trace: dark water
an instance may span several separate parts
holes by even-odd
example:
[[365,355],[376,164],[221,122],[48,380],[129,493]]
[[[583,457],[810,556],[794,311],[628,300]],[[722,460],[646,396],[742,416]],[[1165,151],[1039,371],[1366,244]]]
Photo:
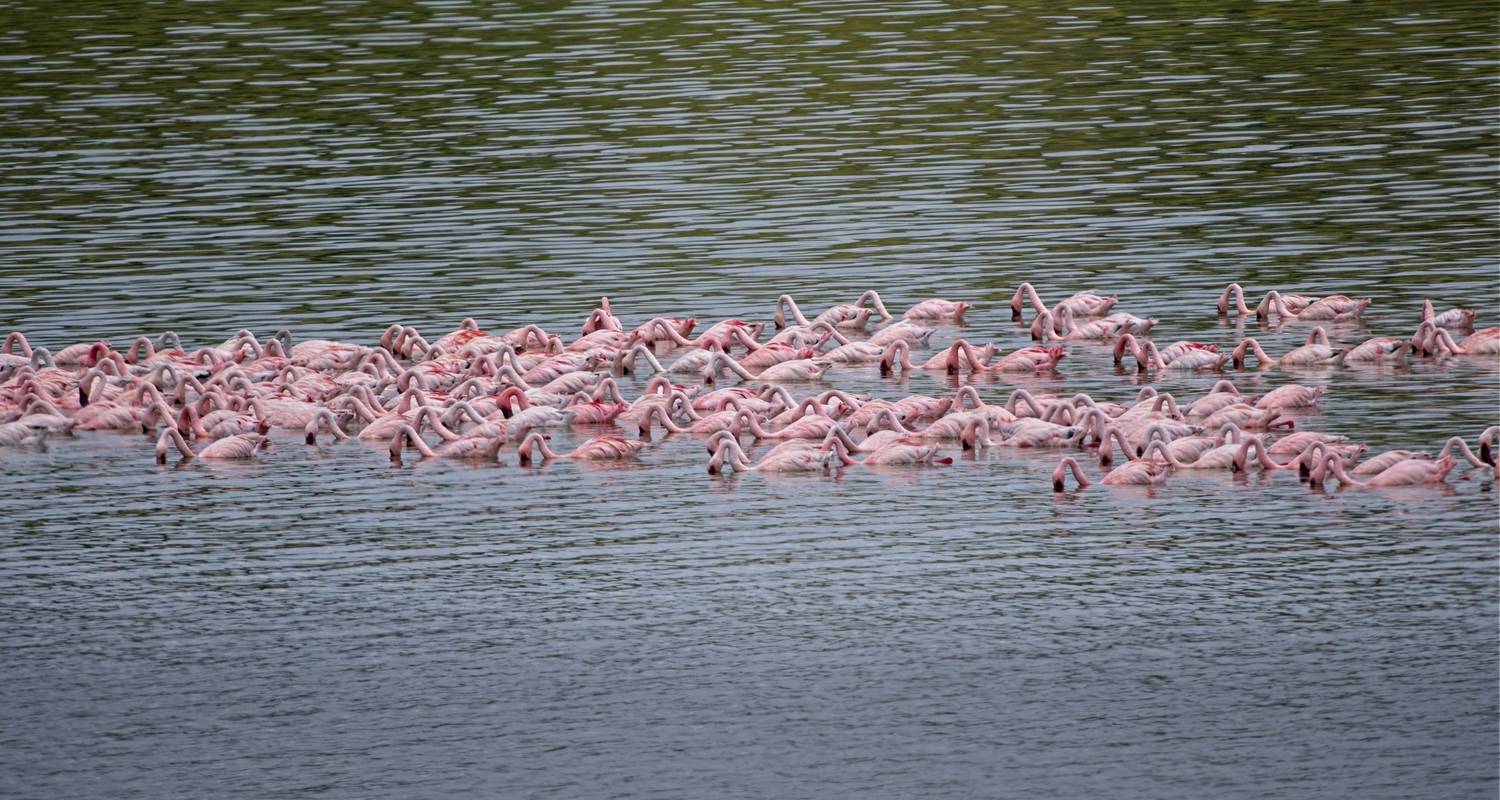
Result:
[[[1003,449],[944,469],[709,479],[699,441],[668,439],[633,468],[407,465],[358,444],[309,448],[288,437],[262,463],[156,469],[141,438],[90,433],[41,453],[0,452],[6,511],[0,534],[0,794],[19,797],[1494,797],[1497,787],[1496,490],[1476,474],[1442,489],[1314,494],[1289,476],[1178,475],[1162,489],[1050,493],[1051,455]],[[1308,326],[1265,329],[1216,320],[1212,302],[1224,284],[1374,297],[1365,325],[1335,328],[1341,342],[1411,331],[1422,297],[1480,309],[1482,326],[1500,322],[1495,8],[1479,3],[582,3],[0,3],[0,323],[49,345],[173,328],[200,345],[247,327],[369,342],[398,318],[436,335],[469,314],[498,329],[533,322],[573,332],[601,293],[631,322],[662,313],[769,318],[776,294],[789,290],[815,309],[877,287],[898,308],[934,294],[978,303],[964,337],[1021,346],[1004,304],[1022,279],[1053,300],[1085,287],[1119,293],[1122,309],[1159,319],[1158,340],[1259,338],[1274,355],[1299,343]],[[1329,387],[1323,407],[1298,422],[1382,447],[1435,447],[1500,419],[1500,366],[1490,357],[1403,366],[1235,376],[1256,391],[1292,381]],[[1059,376],[1022,383],[1122,401],[1139,387],[1095,347],[1073,344]],[[883,381],[873,370],[840,368],[834,384],[887,397],[946,390],[933,376]],[[1210,376],[1157,381],[1181,397],[1206,391]],[[982,383],[987,400],[1016,384]]]

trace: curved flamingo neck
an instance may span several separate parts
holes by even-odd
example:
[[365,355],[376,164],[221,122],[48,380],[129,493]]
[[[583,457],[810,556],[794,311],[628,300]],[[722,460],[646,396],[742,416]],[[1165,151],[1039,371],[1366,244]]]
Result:
[[888,344],[881,356],[880,365],[882,375],[889,375],[894,372],[896,367],[908,372],[915,367],[909,359],[909,344],[904,340],[897,340]]
[[1064,457],[1052,475],[1054,491],[1060,492],[1066,489],[1066,477],[1069,470],[1077,483],[1080,489],[1089,486],[1091,482],[1086,477],[1077,461],[1071,457]]
[[1165,463],[1175,468],[1183,466],[1182,462],[1178,461],[1172,454],[1164,442],[1159,439],[1153,439],[1147,445],[1142,458],[1149,458],[1153,453],[1159,455]]
[[774,319],[777,328],[786,328],[786,317],[783,309],[789,310],[797,323],[802,326],[808,326],[809,322],[791,296],[783,293],[778,299]]
[[[1119,428],[1112,426],[1106,426],[1103,431],[1100,452],[1100,465],[1108,465],[1112,460],[1114,447],[1117,445],[1128,461],[1136,460],[1136,456],[1132,453],[1125,435]],[[1158,443],[1161,440],[1150,440]]]
[[[19,331],[11,331],[6,337],[2,348],[0,346],[0,353],[7,354],[13,354],[28,358],[32,355],[32,349],[23,332]],[[19,348],[20,352],[18,354],[15,348]]]
[[904,435],[914,432],[905,427],[891,408],[882,408],[877,412],[870,425],[874,430],[884,429],[891,430]]
[[1438,456],[1438,459],[1449,457],[1454,449],[1458,449],[1465,460],[1475,467],[1482,468],[1488,468],[1492,466],[1474,454],[1462,437],[1455,436],[1448,439]]
[[885,320],[891,319],[892,315],[890,314],[877,291],[873,290],[867,290],[855,301],[854,306],[861,307],[867,303],[871,304],[876,312]]
[[1032,284],[1028,282],[1024,282],[1019,285],[1011,303],[1013,317],[1020,317],[1022,312],[1022,297],[1026,299],[1038,313],[1048,310],[1046,306],[1042,301]]
[[1045,413],[1045,409],[1029,391],[1022,387],[1013,391],[1006,404],[1007,410],[1014,414],[1022,401],[1028,406],[1032,416],[1040,418]]
[[1361,486],[1365,483],[1355,479],[1346,472],[1343,464],[1343,460],[1338,454],[1330,453],[1325,457],[1325,462],[1334,477],[1342,483],[1348,485]]

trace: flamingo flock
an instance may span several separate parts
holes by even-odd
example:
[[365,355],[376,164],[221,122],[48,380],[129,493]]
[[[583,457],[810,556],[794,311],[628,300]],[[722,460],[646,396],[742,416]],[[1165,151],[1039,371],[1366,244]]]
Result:
[[[1288,413],[1330,401],[1325,389],[1289,382],[1257,396],[1242,392],[1228,376],[1245,370],[1324,370],[1405,360],[1500,356],[1500,327],[1475,330],[1473,309],[1438,310],[1426,301],[1411,337],[1378,337],[1341,347],[1322,326],[1357,320],[1372,301],[1271,290],[1252,309],[1240,284],[1229,284],[1217,300],[1217,313],[1277,323],[1312,322],[1302,345],[1273,358],[1254,337],[1226,346],[1194,341],[1157,342],[1150,336],[1158,321],[1117,310],[1118,298],[1087,290],[1048,306],[1032,284],[1022,283],[1009,302],[1013,317],[1036,343],[1005,353],[996,343],[932,345],[935,331],[964,325],[973,303],[933,298],[916,303],[896,318],[874,290],[808,317],[789,294],[777,298],[770,324],[730,318],[703,327],[692,317],[656,317],[628,327],[603,297],[575,334],[528,325],[506,331],[484,330],[473,318],[432,339],[410,326],[392,324],[372,344],[296,339],[285,329],[263,339],[244,329],[221,343],[188,350],[175,333],[138,337],[122,350],[106,340],[70,344],[53,352],[15,331],[0,346],[0,448],[46,448],[49,439],[98,430],[149,436],[157,459],[250,460],[272,448],[271,430],[296,431],[309,446],[326,439],[378,445],[398,464],[405,456],[499,464],[509,450],[520,465],[540,468],[553,459],[629,462],[650,450],[654,433],[704,438],[708,472],[824,472],[864,466],[940,467],[956,463],[952,454],[1002,448],[1063,451],[1052,477],[1053,490],[1100,485],[1160,486],[1182,470],[1289,471],[1313,487],[1375,488],[1443,483],[1463,468],[1495,481],[1500,425],[1483,430],[1472,449],[1463,436],[1447,438],[1437,455],[1403,449],[1374,454],[1345,435],[1298,429]],[[1058,376],[1071,347],[1100,346],[1148,377],[1192,372],[1221,376],[1207,394],[1186,401],[1147,386],[1121,403],[1017,389],[990,403],[970,381],[985,374]],[[953,393],[885,398],[851,394],[830,385],[839,372],[877,370],[885,378],[925,371],[957,382]],[[570,428],[594,434],[571,451],[553,451],[550,432]],[[640,396],[625,397],[620,377],[649,374]],[[774,445],[752,458],[745,441]]]

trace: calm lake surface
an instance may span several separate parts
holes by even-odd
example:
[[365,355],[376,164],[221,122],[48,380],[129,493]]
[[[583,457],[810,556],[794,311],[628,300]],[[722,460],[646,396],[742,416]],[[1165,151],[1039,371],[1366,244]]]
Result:
[[[710,478],[699,439],[670,437],[629,468],[521,468],[389,463],[383,451],[355,443],[309,447],[286,435],[261,463],[157,468],[142,437],[87,433],[42,452],[0,451],[6,513],[0,532],[0,796],[117,798],[736,797],[1494,798],[1497,790],[1497,491],[1467,470],[1439,489],[1314,493],[1291,476],[1178,475],[1159,490],[1050,491],[1055,454],[1002,449],[940,469]],[[1212,303],[1224,285],[1373,297],[1364,324],[1334,327],[1339,342],[1411,333],[1422,298],[1479,309],[1481,327],[1498,324],[1496,9],[1488,3],[465,2],[0,2],[0,323],[47,345],[175,329],[192,345],[219,342],[241,327],[370,343],[396,319],[436,336],[470,314],[496,330],[533,322],[572,334],[604,293],[629,324],[660,314],[769,319],[781,291],[817,310],[879,288],[896,311],[932,295],[977,303],[966,329],[937,332],[1016,348],[1029,340],[1005,307],[1017,282],[1032,280],[1050,302],[1087,287],[1120,295],[1120,309],[1161,320],[1155,337],[1229,343],[1252,333],[1275,355],[1301,343],[1309,328],[1217,319]],[[1500,417],[1500,364],[1461,357],[1386,368],[1248,372],[1233,378],[1252,392],[1294,381],[1328,387],[1322,407],[1297,423],[1385,447],[1436,448],[1450,435],[1473,436]],[[1057,376],[980,383],[989,401],[1019,385],[1124,401],[1140,388],[1100,347],[1073,344]],[[949,391],[945,375],[883,380],[873,368],[836,368],[831,384],[884,397]],[[1207,374],[1155,382],[1184,399],[1207,391]]]

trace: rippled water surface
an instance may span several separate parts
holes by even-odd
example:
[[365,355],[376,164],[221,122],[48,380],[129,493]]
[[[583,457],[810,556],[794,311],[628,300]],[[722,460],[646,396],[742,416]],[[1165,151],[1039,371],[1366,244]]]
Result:
[[[0,452],[7,515],[0,529],[0,794],[19,797],[1476,797],[1497,793],[1496,489],[1470,471],[1440,489],[1314,493],[1291,476],[1178,475],[1158,490],[1049,491],[1055,454],[1003,449],[931,470],[847,470],[831,477],[706,476],[701,441],[673,436],[628,468],[498,466],[390,465],[383,451],[354,443],[309,447],[288,435],[258,464],[157,467],[141,437],[86,433],[44,452]],[[937,332],[1016,347],[1030,340],[1005,307],[1018,281],[1032,280],[1050,301],[1087,287],[1119,294],[1123,310],[1159,319],[1157,340],[1259,338],[1274,355],[1299,344],[1309,328],[1217,319],[1212,304],[1223,284],[1373,297],[1364,324],[1333,327],[1338,342],[1410,333],[1422,298],[1479,309],[1481,326],[1500,324],[1495,9],[1483,3],[464,2],[0,2],[0,323],[48,345],[174,329],[201,346],[244,327],[371,342],[395,319],[437,336],[468,314],[499,330],[534,321],[572,335],[602,293],[631,324],[662,313],[766,319],[784,290],[816,310],[876,287],[896,309],[933,295],[977,303],[965,329]],[[1328,387],[1323,405],[1297,423],[1384,447],[1429,448],[1498,421],[1497,361],[1470,357],[1383,368],[1248,372],[1234,379],[1253,392],[1294,381]],[[1140,387],[1098,347],[1074,344],[1056,376],[980,382],[991,401],[1020,385],[1124,401]],[[947,391],[945,375],[883,380],[873,368],[836,368],[831,383],[884,397]],[[1181,398],[1203,393],[1212,376],[1155,380]]]

